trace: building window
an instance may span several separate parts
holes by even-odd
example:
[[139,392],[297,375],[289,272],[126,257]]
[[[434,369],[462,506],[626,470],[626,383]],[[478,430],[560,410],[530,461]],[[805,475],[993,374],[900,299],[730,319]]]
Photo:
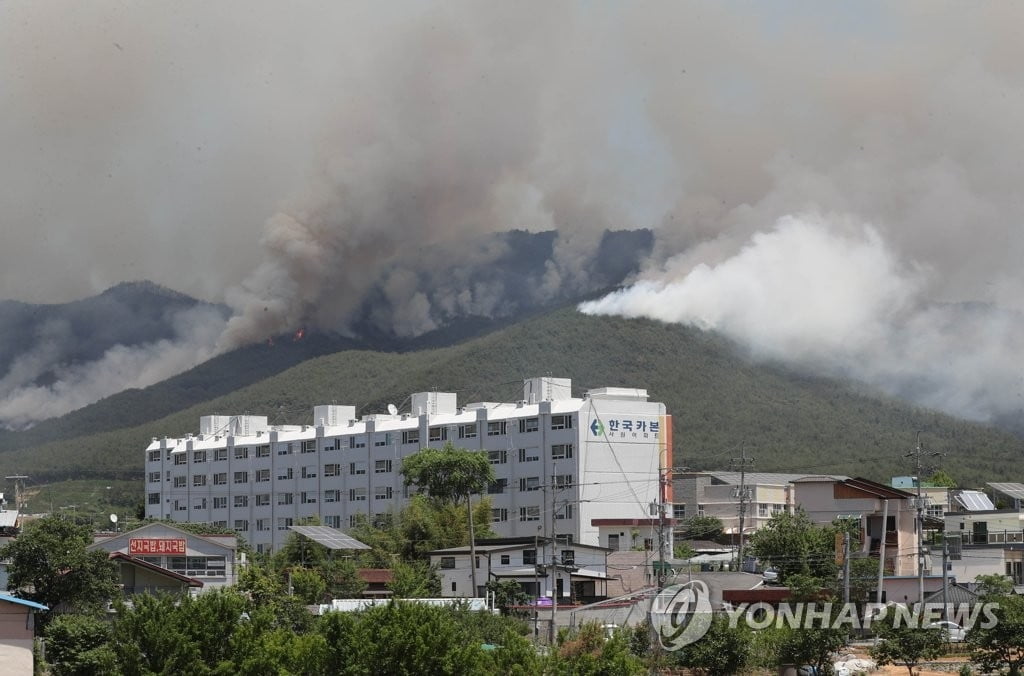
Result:
[[366,474],[366,462],[362,461],[350,463],[350,475],[362,475]]
[[243,508],[248,507],[248,495],[235,495],[234,498],[234,507],[239,508]]
[[187,505],[186,501],[176,499],[174,502],[174,511],[187,511]]
[[566,546],[572,546],[574,542],[574,536],[571,534],[556,534],[555,539],[556,543]]
[[758,517],[768,517],[770,513],[769,506],[767,503],[758,503]]
[[270,457],[270,445],[268,444],[266,445],[261,445],[256,447],[255,454],[257,458],[262,457]]
[[282,443],[278,445],[277,454],[279,456],[287,455],[292,453],[293,449],[293,444],[290,442],[286,443]]
[[248,459],[248,447],[236,447],[234,450],[234,459]]
[[528,507],[520,507],[520,515],[519,519],[521,522],[534,521],[538,521],[540,517],[540,506],[530,506]]
[[419,429],[403,431],[402,436],[402,444],[419,444]]
[[149,451],[148,458],[149,462],[160,462],[160,450]]
[[317,501],[316,493],[310,492],[301,492],[300,497],[300,502],[303,504],[309,504],[316,503]]
[[193,487],[202,487],[207,485],[207,475],[203,474],[201,475],[193,475]]
[[519,433],[526,433],[537,432],[539,429],[539,419],[534,417],[535,418],[525,418],[519,420]]
[[287,492],[289,493],[278,493],[277,504],[280,505],[289,505],[293,504],[293,493]]
[[221,473],[215,473],[213,476],[213,485],[227,485],[227,475],[226,471]]
[[286,530],[294,523],[292,517],[279,517],[277,520],[277,530],[281,531]]
[[150,472],[148,476],[148,483],[159,483],[161,480],[161,475],[159,471],[155,472]]
[[569,504],[564,504],[560,508],[556,508],[555,515],[556,519],[573,519],[573,505]]
[[243,532],[248,531],[248,521],[243,519],[238,519],[234,521],[234,530],[236,531]]
[[392,487],[389,486],[385,487],[375,487],[375,499],[380,500],[387,500],[392,499],[393,491]]
[[354,528],[358,526],[360,522],[360,514],[350,514],[348,520],[349,524],[349,528]]
[[551,430],[572,429],[572,415],[551,415]]
[[313,478],[317,478],[317,470],[316,466],[304,466],[302,469],[302,478],[306,479]]
[[214,461],[227,461],[227,448],[214,449]]
[[519,458],[519,462],[533,462],[539,460],[539,449],[535,448],[525,449],[521,448],[518,452]]
[[328,503],[338,502],[340,498],[340,491],[335,489],[324,491],[324,502],[330,502]]
[[554,478],[554,485],[558,488],[565,488],[573,486],[573,475],[569,474],[564,475],[556,475]]
[[289,467],[290,468],[284,468],[279,470],[277,477],[278,480],[290,480],[294,478],[293,468]]
[[207,462],[207,451],[203,450],[197,450],[193,452],[193,463],[203,463]]
[[227,497],[225,496],[213,497],[213,509],[227,509]]
[[504,492],[508,485],[508,478],[500,478],[488,483],[487,494],[500,494]]
[[537,565],[537,549],[524,549],[522,553],[522,561],[523,565]]
[[781,504],[775,503],[777,504],[772,504],[771,512],[772,510],[772,515],[780,514],[785,512],[786,504]]
[[504,555],[500,555],[500,564],[503,565],[510,565],[510,555],[506,554],[502,554]]
[[438,426],[429,428],[428,440],[432,442],[437,441],[445,441],[448,437],[448,428],[445,426]]
[[173,484],[174,488],[185,488],[186,486],[187,477],[183,476],[175,476],[173,480]]
[[148,505],[156,505],[160,504],[160,493],[148,493]]
[[255,482],[269,482],[271,477],[270,476],[270,469],[260,469],[255,472]]
[[477,426],[475,422],[470,424],[462,424],[458,426],[458,435],[460,439],[469,439],[477,437]]
[[686,518],[686,507],[685,503],[677,503],[673,505],[673,519],[682,520]]
[[270,519],[264,518],[256,520],[256,530],[259,532],[265,532],[270,530]]
[[367,488],[352,488],[349,492],[349,501],[366,501],[367,497]]
[[306,440],[302,442],[302,453],[315,453],[317,449],[316,448],[316,439],[312,440]]
[[488,422],[487,429],[487,436],[501,436],[507,434],[507,421],[501,420],[503,421],[496,421]]
[[534,491],[539,490],[541,486],[539,477],[524,477],[520,478],[519,487],[519,491]]
[[508,510],[505,508],[491,508],[491,516],[492,522],[496,523],[505,522],[508,520]]
[[551,457],[556,460],[561,459],[571,459],[573,456],[573,444],[557,444],[551,446]]
[[455,569],[455,557],[446,557],[440,557],[440,562],[439,569]]
[[349,436],[349,448],[352,449],[365,448],[366,444],[365,436]]
[[507,450],[494,450],[492,451],[488,451],[488,459],[491,464],[503,464],[507,463]]
[[262,506],[269,506],[271,503],[271,495],[268,493],[261,494],[257,494],[255,497],[255,504],[257,507]]
[[183,465],[187,464],[187,455],[184,453],[177,453],[173,456],[174,460],[173,464],[177,466]]
[[324,525],[333,528],[340,528],[340,515],[329,515],[323,517]]
[[235,471],[233,481],[236,484],[241,484],[248,483],[248,471]]
[[384,460],[375,460],[375,473],[388,473],[392,472],[392,460],[388,459]]
[[341,472],[341,465],[336,463],[333,463],[324,465],[324,477],[331,477],[340,476]]

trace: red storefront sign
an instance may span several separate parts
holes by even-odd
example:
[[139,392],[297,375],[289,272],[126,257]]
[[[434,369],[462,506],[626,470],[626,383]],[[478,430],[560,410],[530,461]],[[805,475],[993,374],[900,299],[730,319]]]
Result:
[[134,555],[165,554],[171,554],[186,555],[186,540],[183,538],[179,539],[159,538],[133,538],[129,540],[129,554]]

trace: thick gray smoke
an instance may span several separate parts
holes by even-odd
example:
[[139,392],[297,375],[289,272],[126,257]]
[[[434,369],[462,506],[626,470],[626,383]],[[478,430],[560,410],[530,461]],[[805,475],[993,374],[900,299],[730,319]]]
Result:
[[[504,302],[496,286],[424,288],[460,260],[487,263],[495,253],[472,243],[478,236],[517,228],[561,234],[531,294],[540,299],[591,286],[588,264],[605,229],[653,228],[658,244],[632,296],[683,289],[691,305],[677,320],[714,322],[760,355],[808,361],[916,394],[917,400],[979,417],[1017,406],[1016,345],[1005,329],[1023,305],[1024,204],[1017,185],[1024,156],[1024,48],[1017,34],[1024,6],[918,3],[626,4],[406,3],[10,3],[0,6],[0,142],[6,150],[0,192],[6,244],[0,252],[0,284],[8,296],[48,301],[140,276],[231,305],[237,312],[217,345],[220,350],[304,325],[351,331],[382,278],[389,309],[374,322],[411,335],[461,311],[499,311]],[[882,279],[812,268],[799,257],[802,245],[876,267]],[[804,270],[805,283],[733,288],[771,252],[778,267]],[[401,259],[439,247],[451,254],[437,259],[438,277],[402,272]],[[970,300],[970,331],[984,347],[960,362],[965,329],[956,316]],[[763,306],[792,309],[792,326],[755,320]],[[731,301],[711,315],[708,305],[724,291],[749,293],[759,303]],[[983,384],[971,372],[996,373],[1006,375]],[[803,307],[829,308],[821,318],[809,318]],[[603,311],[632,312],[609,301]],[[793,330],[803,320],[816,330]]]

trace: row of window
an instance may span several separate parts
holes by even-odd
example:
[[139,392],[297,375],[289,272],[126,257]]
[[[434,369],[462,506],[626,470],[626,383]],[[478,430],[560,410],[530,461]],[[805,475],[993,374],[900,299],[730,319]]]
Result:
[[[532,565],[536,565],[538,562],[536,549],[524,549],[521,554],[521,565],[527,566]],[[575,550],[571,549],[566,549],[560,551],[560,560],[562,564],[572,564],[575,560]],[[455,569],[456,565],[456,557],[452,556],[440,557],[439,564],[439,569]],[[499,559],[499,565],[512,565],[511,558],[511,554],[500,554]],[[477,556],[476,567],[480,568],[480,557]]]
[[[236,495],[231,498],[233,507],[244,508],[249,506],[251,497],[252,504],[257,507],[269,506],[271,502],[271,493],[264,493],[252,495]],[[193,509],[207,509],[210,504],[213,509],[227,509],[229,496],[215,496],[211,498],[196,495],[193,499]],[[395,496],[392,486],[378,486],[373,489],[373,497],[377,500],[391,500]],[[348,489],[348,500],[354,502],[366,501],[369,493],[366,487]],[[321,496],[319,492],[301,492],[297,494],[299,504],[316,504]],[[289,492],[276,493],[276,505],[291,505],[296,503],[296,494]],[[340,490],[327,490],[322,493],[322,500],[326,503],[340,502],[344,493]],[[173,499],[174,511],[187,511],[189,502],[185,499]],[[161,493],[157,492],[148,493],[147,503],[151,505],[159,505]]]
[[[234,459],[243,460],[253,457],[268,457],[272,454],[270,444],[234,447],[232,452]],[[229,455],[228,447],[209,450],[192,450],[192,464],[207,463],[211,458],[215,462],[226,461]],[[307,453],[317,453],[317,440],[281,443],[276,455],[288,455],[296,452]],[[487,421],[486,436],[507,436],[510,420]],[[551,416],[550,425],[551,430],[573,429],[573,416],[568,414]],[[449,436],[449,426],[435,426],[428,429],[428,441],[447,441]],[[476,423],[455,425],[459,439],[477,438],[478,431]],[[530,433],[539,431],[539,418],[518,419],[519,433]],[[402,431],[401,444],[418,444],[420,440],[419,429]],[[394,442],[391,433],[375,434],[373,445],[377,447],[391,446]],[[347,447],[351,449],[366,448],[366,435],[349,436]],[[175,465],[188,464],[187,453],[173,453],[166,449],[167,460],[173,459]],[[325,442],[324,451],[340,450],[343,446],[341,437]],[[148,453],[149,462],[160,462],[161,450],[153,450]]]
[[[348,473],[354,476],[367,474],[368,463],[364,461],[348,463]],[[375,460],[374,467],[374,474],[390,473],[393,471],[393,460]],[[323,466],[324,477],[342,476],[343,471],[341,463],[330,463]],[[269,482],[271,478],[271,469],[253,470],[252,475],[256,483]],[[318,467],[314,465],[301,467],[299,476],[304,479],[316,478],[318,474]],[[232,479],[235,484],[249,484],[250,471],[241,470],[233,473]],[[174,488],[185,488],[188,477],[181,475],[171,477],[171,473],[168,469],[166,476],[168,481],[173,481]],[[294,468],[279,468],[276,478],[280,480],[290,480],[295,478]],[[192,476],[192,487],[206,486],[210,475],[197,474]],[[228,472],[212,474],[212,485],[226,485],[228,481]],[[148,473],[148,483],[161,483],[161,473],[157,471]]]
[[[541,510],[540,506],[527,506],[519,508],[519,522],[539,521],[541,516]],[[509,509],[505,508],[491,508],[491,519],[492,523],[502,523],[509,521]],[[557,507],[555,513],[555,519],[573,519],[573,506],[570,504],[565,504]]]

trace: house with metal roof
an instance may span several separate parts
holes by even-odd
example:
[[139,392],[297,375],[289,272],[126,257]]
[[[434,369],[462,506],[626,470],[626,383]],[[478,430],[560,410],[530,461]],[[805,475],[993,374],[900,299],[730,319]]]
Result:
[[35,612],[49,610],[44,605],[8,594],[0,593],[0,662],[3,674],[24,674],[28,676],[33,674],[34,666],[33,646],[35,631]]

